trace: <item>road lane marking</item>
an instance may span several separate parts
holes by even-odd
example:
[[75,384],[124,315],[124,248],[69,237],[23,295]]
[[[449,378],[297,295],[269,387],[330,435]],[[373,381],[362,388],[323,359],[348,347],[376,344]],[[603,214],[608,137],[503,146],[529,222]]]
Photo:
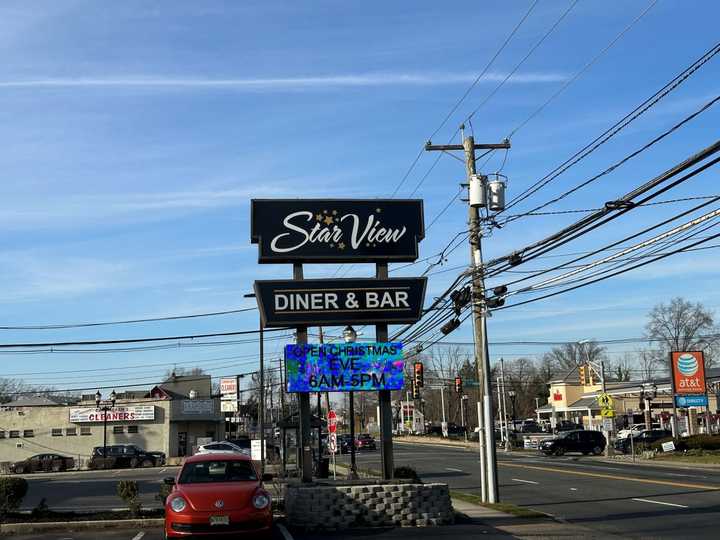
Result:
[[538,482],[514,478],[510,479],[517,482],[527,483],[530,484],[537,485],[540,483]]
[[616,475],[586,472],[582,471],[568,470],[551,467],[534,466],[510,463],[498,461],[498,465],[508,467],[512,467],[524,469],[529,469],[582,476],[602,478],[626,481],[686,488],[719,491],[720,486],[714,486],[671,481],[667,480],[659,480],[629,477],[625,477]]
[[140,540],[145,536],[145,532],[141,532],[143,531],[139,532],[130,540]]
[[652,500],[639,498],[634,498],[631,500],[642,502],[662,505],[683,508],[690,508],[687,506],[678,504]]
[[577,491],[577,488],[570,488],[571,491]]
[[160,473],[164,473],[167,469],[168,468],[162,468],[160,471]]
[[282,535],[284,540],[293,540],[293,538],[289,531],[281,524],[277,523],[275,525]]
[[447,472],[448,471],[459,472],[464,472],[461,469],[453,468],[446,467]]

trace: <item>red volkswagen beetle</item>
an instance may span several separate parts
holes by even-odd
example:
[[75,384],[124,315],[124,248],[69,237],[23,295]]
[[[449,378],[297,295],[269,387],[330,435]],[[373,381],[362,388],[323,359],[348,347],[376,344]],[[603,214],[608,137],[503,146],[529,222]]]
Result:
[[273,475],[265,475],[261,478],[249,456],[238,454],[197,454],[186,459],[177,477],[164,479],[174,487],[165,502],[165,538],[181,538],[193,535],[229,535],[238,536],[244,533],[253,538],[270,538],[272,525],[271,497],[263,487],[262,481],[271,479]]

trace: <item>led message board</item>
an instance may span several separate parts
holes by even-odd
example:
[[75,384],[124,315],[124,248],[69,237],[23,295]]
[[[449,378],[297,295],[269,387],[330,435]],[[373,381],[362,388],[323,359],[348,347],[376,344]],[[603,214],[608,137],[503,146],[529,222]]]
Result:
[[404,387],[404,363],[402,355],[403,343],[351,343],[349,344],[310,344],[300,345],[290,344],[285,346],[285,360],[288,392],[329,392],[399,390]]

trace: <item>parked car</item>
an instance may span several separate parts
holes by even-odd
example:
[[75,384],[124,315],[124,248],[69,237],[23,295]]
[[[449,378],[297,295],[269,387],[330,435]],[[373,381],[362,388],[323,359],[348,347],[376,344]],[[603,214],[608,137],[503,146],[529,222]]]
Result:
[[164,483],[174,486],[166,500],[164,530],[165,538],[181,538],[197,535],[247,534],[249,538],[271,538],[272,521],[271,496],[263,487],[263,481],[272,480],[272,475],[260,475],[249,456],[237,453],[197,454],[186,459],[176,478],[165,478]]
[[[251,455],[251,450],[252,440],[248,437],[240,437],[238,438],[229,438],[224,441],[245,450],[248,455]],[[267,438],[265,444],[266,446],[267,458],[279,459],[281,455],[280,446],[272,442]]]
[[166,461],[166,455],[162,452],[148,452],[134,445],[128,444],[123,444],[119,445],[107,445],[107,455],[104,455],[104,446],[94,447],[88,467],[92,469],[119,468],[151,467],[164,465]]
[[342,454],[346,454],[350,453],[352,442],[352,437],[348,434],[338,434],[337,437],[337,445],[338,451]]
[[75,463],[73,458],[64,456],[57,454],[38,454],[21,461],[10,464],[10,471],[17,474],[33,473],[38,471],[45,472],[58,472],[74,468]]
[[586,455],[591,453],[595,455],[600,455],[604,450],[607,443],[603,434],[598,431],[575,430],[563,432],[559,434],[555,438],[547,440],[541,442],[539,447],[542,452],[547,455],[555,455],[560,456],[568,452],[579,452]]
[[198,447],[196,454],[225,453],[229,452],[232,453],[238,453],[246,455],[252,454],[250,448],[243,448],[229,441],[222,441],[220,442],[212,442]]
[[360,434],[356,439],[355,443],[358,451],[367,450],[376,450],[377,448],[375,440],[370,434]]
[[[619,430],[617,436],[618,439],[623,439],[631,435],[636,436],[647,429],[645,423],[638,423],[630,425],[626,428]],[[660,429],[660,423],[651,423],[651,429]]]
[[654,429],[650,430],[644,430],[635,435],[622,438],[615,441],[614,448],[623,453],[630,453],[633,445],[636,451],[648,449],[653,442],[672,436],[672,432],[668,430]]

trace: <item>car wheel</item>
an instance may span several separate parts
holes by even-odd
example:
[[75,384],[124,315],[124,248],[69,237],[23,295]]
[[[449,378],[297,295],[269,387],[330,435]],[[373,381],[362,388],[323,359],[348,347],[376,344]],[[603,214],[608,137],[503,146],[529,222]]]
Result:
[[554,451],[554,455],[556,456],[560,456],[564,455],[565,451],[561,446]]
[[51,468],[52,472],[60,472],[62,469],[62,467],[60,463],[54,463]]
[[602,454],[603,449],[599,446],[595,446],[592,451],[593,454],[597,456],[601,454]]
[[153,463],[152,460],[148,459],[146,459],[142,461],[141,465],[144,469],[145,468],[153,467]]
[[129,463],[130,468],[135,468],[138,466],[138,462],[137,458],[132,458]]
[[25,470],[23,466],[17,466],[14,468],[14,472],[17,474],[22,474],[26,471]]

